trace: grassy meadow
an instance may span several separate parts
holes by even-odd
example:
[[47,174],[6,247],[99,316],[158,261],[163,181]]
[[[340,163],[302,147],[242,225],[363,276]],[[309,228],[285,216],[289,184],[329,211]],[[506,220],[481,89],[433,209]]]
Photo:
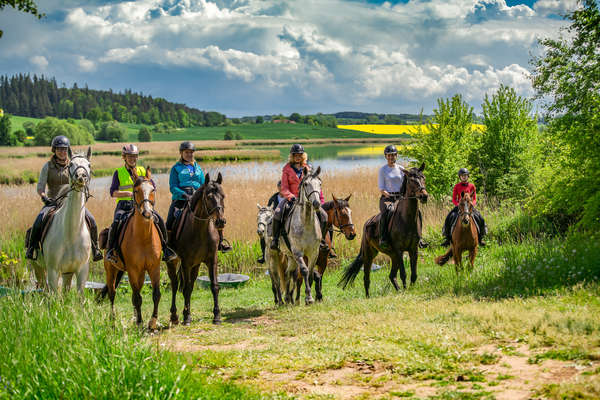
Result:
[[[256,234],[256,203],[264,204],[272,193],[277,176],[265,175],[225,179],[226,236],[233,244],[234,252],[219,255],[221,272],[241,272],[251,275],[251,281],[240,289],[221,289],[222,326],[212,326],[212,298],[208,290],[197,289],[192,296],[192,326],[168,328],[170,293],[164,268],[159,320],[165,329],[152,335],[137,330],[132,323],[131,291],[125,285],[118,290],[115,319],[111,319],[108,304],[96,304],[88,292],[83,299],[72,293],[63,297],[36,293],[0,297],[0,398],[220,398],[387,399],[406,398],[437,399],[598,398],[600,394],[600,286],[600,242],[597,234],[573,233],[566,238],[553,235],[552,227],[533,222],[517,207],[486,202],[480,206],[490,226],[489,245],[479,251],[474,272],[457,276],[452,265],[437,267],[432,259],[443,252],[439,230],[450,204],[433,202],[423,206],[425,237],[433,246],[420,252],[417,285],[396,294],[388,280],[389,266],[386,256],[375,259],[384,268],[372,274],[371,299],[365,299],[360,274],[354,286],[344,291],[336,286],[342,270],[357,254],[364,221],[377,211],[376,169],[365,168],[334,176],[324,173],[323,185],[326,198],[351,196],[350,204],[359,236],[352,242],[336,236],[335,245],[339,258],[333,261],[324,278],[324,302],[312,306],[274,307],[269,280],[262,265],[256,263],[259,249]],[[0,232],[3,285],[25,287],[31,279],[23,260],[23,234],[41,206],[31,186],[6,186],[0,192],[0,214],[5,216]],[[95,191],[88,204],[101,228],[111,222],[114,203],[104,191]],[[170,198],[165,182],[158,181],[157,210],[165,216]],[[146,321],[151,313],[151,291],[143,290],[143,314]],[[92,266],[91,280],[103,281],[103,267],[98,263]],[[181,314],[182,297],[177,298]]]

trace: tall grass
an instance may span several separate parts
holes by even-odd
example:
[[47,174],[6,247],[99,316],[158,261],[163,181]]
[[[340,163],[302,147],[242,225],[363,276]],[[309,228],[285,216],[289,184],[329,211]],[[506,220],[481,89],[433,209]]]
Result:
[[110,318],[106,307],[99,308],[89,300],[73,295],[60,298],[28,295],[24,297],[10,296],[0,299],[0,398],[15,398],[44,399],[52,398],[139,399],[201,398],[206,399],[235,399],[246,398],[255,399],[267,397],[244,387],[222,381],[212,376],[211,372],[194,370],[186,365],[187,361],[183,356],[157,349],[140,332],[129,325],[125,327]]

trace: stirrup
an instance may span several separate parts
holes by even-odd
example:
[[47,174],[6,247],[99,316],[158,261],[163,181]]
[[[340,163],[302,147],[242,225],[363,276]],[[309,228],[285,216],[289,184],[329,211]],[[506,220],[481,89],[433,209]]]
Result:
[[228,252],[232,250],[232,246],[231,245],[227,240],[228,239],[223,238],[219,244],[218,249],[220,251],[224,253]]
[[176,259],[178,257],[176,253],[171,249],[167,246],[165,246],[165,247],[163,250],[163,255],[162,260],[166,262],[172,261]]
[[445,238],[444,242],[441,243],[442,248],[443,247],[446,247],[450,245],[451,243],[451,241],[447,238]]
[[106,254],[106,256],[107,260],[114,264],[118,263],[118,258],[115,249],[109,249]]
[[262,256],[258,258],[257,261],[258,263],[263,264],[265,263],[265,259],[264,256]]
[[93,246],[92,249],[93,261],[98,262],[96,261],[100,261],[103,259],[103,255],[101,251],[96,247]]
[[27,248],[27,249],[25,258],[28,259],[33,260],[37,260],[38,256],[38,252],[36,248],[32,247]]

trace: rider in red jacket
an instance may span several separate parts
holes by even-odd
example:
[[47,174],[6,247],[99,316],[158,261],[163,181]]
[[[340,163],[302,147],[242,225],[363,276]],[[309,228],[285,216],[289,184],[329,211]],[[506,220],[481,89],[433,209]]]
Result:
[[[458,207],[461,197],[461,193],[466,192],[471,195],[473,205],[475,206],[477,201],[476,189],[474,183],[468,182],[469,176],[469,171],[465,168],[461,168],[458,172],[460,182],[454,186],[452,200],[455,207],[450,212],[446,218],[443,229],[443,233],[445,240],[442,244],[442,246],[449,246],[451,242],[451,229],[458,217]],[[479,228],[479,245],[484,246],[487,244],[483,241],[483,237],[487,232],[487,228],[484,219],[478,210],[474,209],[473,216]]]
[[[309,167],[307,163],[307,156],[301,144],[293,144],[290,150],[289,162],[284,167],[282,171],[281,188],[281,194],[283,199],[278,205],[275,211],[273,219],[273,238],[270,248],[274,250],[279,250],[279,239],[281,232],[282,221],[286,208],[290,208],[298,196],[300,183],[303,177],[304,168]],[[327,219],[327,213],[320,207],[317,214],[321,226],[322,236],[321,247],[324,249],[328,247],[324,239],[326,231]],[[320,203],[324,204],[324,197],[321,190],[320,197]]]

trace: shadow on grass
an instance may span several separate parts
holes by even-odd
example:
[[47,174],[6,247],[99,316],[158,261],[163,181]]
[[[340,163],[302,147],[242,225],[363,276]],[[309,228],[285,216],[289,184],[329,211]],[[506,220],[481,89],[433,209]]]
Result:
[[223,313],[222,315],[224,322],[235,324],[238,323],[248,323],[252,322],[252,319],[262,316],[266,310],[253,308],[248,309],[237,307],[235,310],[228,312]]

